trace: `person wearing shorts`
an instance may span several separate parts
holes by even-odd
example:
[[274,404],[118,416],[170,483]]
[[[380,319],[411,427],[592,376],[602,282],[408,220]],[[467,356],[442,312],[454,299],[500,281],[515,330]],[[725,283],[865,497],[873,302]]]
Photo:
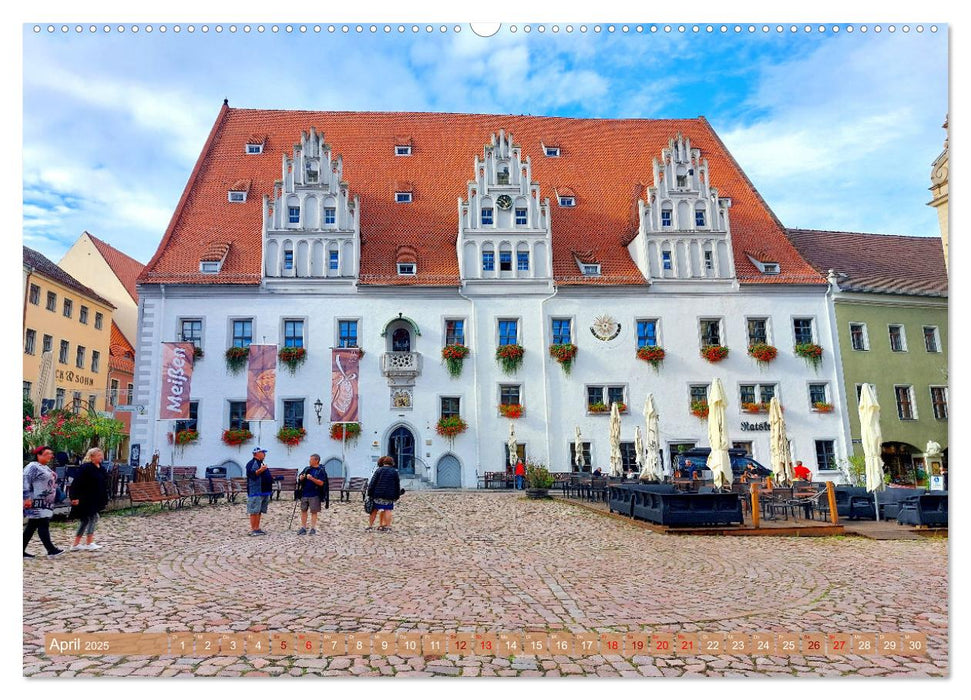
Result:
[[367,491],[367,496],[373,501],[373,508],[370,514],[369,525],[365,530],[372,530],[376,516],[380,515],[378,531],[389,532],[394,504],[404,492],[400,487],[400,478],[392,458],[388,456],[382,456],[378,461],[378,468],[370,480]]
[[249,535],[256,536],[267,534],[260,528],[261,515],[267,513],[269,501],[272,493],[272,475],[268,466],[264,464],[266,449],[257,446],[253,451],[253,458],[246,464],[247,490],[247,513],[249,517],[251,530]]
[[307,525],[307,513],[310,512],[311,525],[309,535],[316,535],[316,525],[322,502],[325,504],[325,508],[329,509],[329,486],[327,472],[320,464],[320,456],[313,453],[310,457],[310,465],[303,470],[298,479],[301,489],[301,527],[297,534],[302,535],[308,534]]

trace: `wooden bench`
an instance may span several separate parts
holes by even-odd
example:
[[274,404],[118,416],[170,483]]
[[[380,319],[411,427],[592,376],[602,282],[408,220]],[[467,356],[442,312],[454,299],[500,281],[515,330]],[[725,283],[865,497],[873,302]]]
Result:
[[182,498],[182,503],[184,504],[188,503],[192,505],[198,505],[198,498],[192,485],[191,479],[183,479],[181,480],[176,480],[175,485],[179,494]]
[[210,504],[215,502],[214,496],[214,492],[208,479],[193,478],[191,481],[197,504],[203,497],[207,498]]
[[213,493],[212,500],[213,504],[218,503],[220,498],[225,498],[227,505],[230,501],[231,489],[232,489],[231,484],[227,478],[210,478],[211,488]]
[[234,477],[229,480],[231,489],[230,491],[229,498],[230,503],[236,503],[240,494],[242,494],[245,500],[247,493],[247,479],[244,477]]
[[272,492],[279,501],[281,492],[286,491],[292,494],[296,487],[298,470],[287,468],[270,468],[270,472],[273,479],[273,487]]
[[161,490],[160,483],[153,481],[147,482],[130,482],[128,491],[132,515],[134,511],[135,504],[144,504],[163,503],[166,499]]
[[349,502],[351,493],[361,493],[362,501],[366,499],[366,492],[368,484],[368,479],[360,477],[349,478],[349,480],[340,490],[340,500]]
[[175,482],[160,482],[161,492],[165,498],[165,502],[170,506],[181,507],[184,505],[185,498],[179,490]]
[[[177,466],[171,467],[172,473],[175,480],[182,480],[195,478],[197,474],[197,467],[193,466]],[[159,467],[159,472],[163,477],[168,478],[169,476],[169,467]]]

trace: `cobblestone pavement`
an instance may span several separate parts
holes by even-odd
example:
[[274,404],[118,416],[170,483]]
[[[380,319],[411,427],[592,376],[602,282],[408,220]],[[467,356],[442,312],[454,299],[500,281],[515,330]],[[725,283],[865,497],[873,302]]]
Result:
[[[103,518],[99,533],[104,549],[24,561],[24,674],[28,676],[639,676],[947,676],[947,540],[875,541],[858,538],[756,538],[664,536],[562,502],[529,501],[513,493],[417,492],[407,494],[396,510],[393,533],[365,532],[366,517],[358,500],[322,511],[318,536],[300,537],[286,529],[293,502],[274,500],[264,521],[267,537],[249,538],[244,505],[195,506],[176,511]],[[352,656],[336,658],[276,657],[47,657],[41,649],[45,632],[444,632],[556,631],[574,632],[923,632],[928,638],[928,656],[702,656],[673,658],[612,656],[533,658]],[[66,547],[72,531],[53,528],[55,543]]]

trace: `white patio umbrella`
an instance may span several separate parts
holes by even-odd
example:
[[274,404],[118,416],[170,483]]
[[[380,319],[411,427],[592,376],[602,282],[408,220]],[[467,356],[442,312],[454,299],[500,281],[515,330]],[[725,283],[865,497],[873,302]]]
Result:
[[859,416],[861,427],[861,438],[865,461],[866,489],[874,494],[874,503],[877,521],[879,519],[879,511],[877,501],[877,492],[884,490],[882,450],[882,432],[880,426],[880,407],[876,400],[872,385],[866,383],[862,385],[859,406]]
[[580,426],[575,426],[575,440],[574,447],[575,451],[574,464],[578,471],[582,471],[584,466],[586,465],[583,449]]
[[659,481],[663,480],[664,475],[659,456],[659,433],[658,428],[659,416],[654,403],[653,393],[647,396],[644,409],[646,428],[646,447],[645,462],[640,474],[641,478]]
[[728,437],[725,425],[725,417],[727,401],[720,379],[714,378],[708,393],[708,435],[711,449],[707,462],[707,466],[713,474],[714,485],[718,488],[723,488],[731,486],[733,478],[729,453]]
[[770,401],[769,410],[770,436],[770,451],[771,467],[777,484],[784,485],[792,482],[794,477],[789,444],[786,432],[786,427],[780,402],[777,397],[773,396]]
[[634,440],[635,458],[635,462],[639,469],[638,471],[643,471],[644,465],[644,446],[640,426],[635,426]]
[[514,467],[518,460],[518,445],[515,434],[514,422],[510,421],[510,430],[507,444],[509,455],[508,460],[510,466]]
[[609,422],[610,465],[609,473],[611,477],[618,477],[622,475],[622,458],[620,450],[620,444],[621,422],[618,404],[615,402],[611,404],[611,412]]

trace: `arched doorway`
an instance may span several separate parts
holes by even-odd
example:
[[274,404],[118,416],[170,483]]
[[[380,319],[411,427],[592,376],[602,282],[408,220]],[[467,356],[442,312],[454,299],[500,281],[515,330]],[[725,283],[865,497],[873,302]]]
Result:
[[392,351],[397,352],[411,352],[411,333],[407,328],[399,327],[392,332]]
[[461,464],[456,456],[449,454],[445,454],[438,462],[436,471],[437,473],[437,486],[441,488],[461,488]]
[[413,475],[415,471],[415,439],[413,434],[406,426],[399,426],[389,436],[387,453],[394,461],[400,475]]
[[[883,443],[881,456],[884,462],[886,470],[889,474],[893,483],[902,484],[915,484],[918,480],[918,470],[923,468],[920,457],[922,453],[920,449],[908,443],[889,441]],[[919,462],[914,462],[916,457]]]
[[343,465],[339,458],[334,457],[329,459],[322,465],[327,474],[328,478],[345,477]]

